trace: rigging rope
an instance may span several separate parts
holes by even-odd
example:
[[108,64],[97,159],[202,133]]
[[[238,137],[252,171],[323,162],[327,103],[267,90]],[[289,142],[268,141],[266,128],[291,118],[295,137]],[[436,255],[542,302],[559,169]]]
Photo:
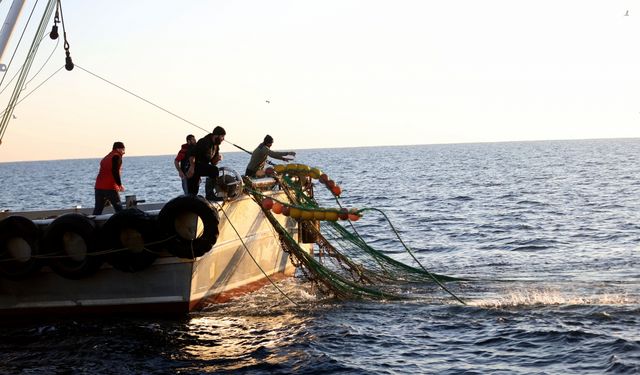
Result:
[[[39,74],[44,68],[50,60],[53,55],[54,54],[56,49],[59,44],[59,41],[56,41],[56,43],[54,47],[49,55],[38,71],[32,76],[32,78],[27,81],[23,87],[22,90],[26,89],[26,85],[27,85],[36,78]],[[2,93],[3,89],[0,93]],[[39,41],[42,42],[42,41],[43,40]]]
[[[209,133],[210,131],[161,106],[119,85],[79,65],[75,64],[75,68],[76,67],[96,78],[97,78],[111,85],[136,98],[150,105],[183,121],[188,124],[205,132]],[[226,140],[224,141],[243,151],[251,155],[251,152],[234,143],[233,143]],[[267,161],[267,164],[274,165],[271,161]]]
[[45,11],[39,25],[35,36],[28,53],[27,58],[16,83],[12,95],[0,122],[0,145],[4,135],[9,121],[12,115],[16,105],[29,71],[34,60],[36,52],[44,34],[48,21],[51,17],[55,4],[55,0],[50,0],[47,4]]
[[61,0],[57,0],[56,13],[56,20],[57,22],[58,11],[59,11],[61,23],[63,28],[64,47],[66,56],[65,61],[65,69],[70,72],[74,67],[70,54],[69,50],[70,46],[67,39],[66,29],[64,19],[62,8]]
[[[253,153],[249,151],[234,143],[230,142],[226,140],[223,140],[226,142],[243,151],[249,154],[249,155],[253,155]],[[266,160],[266,163],[270,165],[275,165],[274,163],[269,160]]]
[[[53,73],[37,86],[23,97],[16,104],[16,106],[26,99],[33,93],[37,90],[42,86],[54,76],[64,68],[64,66],[61,66]],[[4,111],[0,112],[0,116],[6,112],[6,108]]]
[[[19,47],[22,41],[24,35],[28,26],[29,25],[34,12],[39,0],[37,0],[32,9],[18,41],[15,48],[11,58],[8,64],[7,65],[7,69],[3,75],[2,79],[0,81],[0,88],[6,76],[6,71],[8,71],[11,66],[11,65]],[[15,79],[15,74],[14,77]]]
[[242,237],[239,233],[236,228],[231,221],[225,210],[221,207],[223,206],[219,204],[219,208],[227,219],[227,221],[235,233],[242,244],[247,253],[258,268],[268,281],[289,301],[294,305],[298,305],[284,292],[277,285],[269,276],[259,264],[255,258],[249,250]]
[[166,109],[161,106],[156,104],[129,90],[111,81],[76,64],[75,63],[75,67],[76,67],[89,74],[117,88],[157,108],[195,127],[208,133],[210,132],[202,127]]

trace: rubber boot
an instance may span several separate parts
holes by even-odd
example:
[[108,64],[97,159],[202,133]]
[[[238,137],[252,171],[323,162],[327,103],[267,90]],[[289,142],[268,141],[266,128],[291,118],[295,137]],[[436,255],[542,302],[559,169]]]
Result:
[[208,177],[205,183],[205,187],[206,199],[210,201],[215,201],[217,197],[216,196],[214,190],[214,184],[213,179],[212,179]]

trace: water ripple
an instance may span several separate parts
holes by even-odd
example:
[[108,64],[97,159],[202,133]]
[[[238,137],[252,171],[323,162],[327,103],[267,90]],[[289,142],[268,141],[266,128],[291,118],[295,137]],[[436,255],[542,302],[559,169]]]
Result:
[[[463,307],[436,285],[409,285],[412,300],[375,302],[364,301],[338,302],[319,294],[316,286],[303,279],[284,280],[277,285],[298,305],[293,306],[272,285],[227,304],[213,305],[182,320],[132,319],[59,320],[11,325],[0,330],[0,373],[153,374],[247,373],[252,374],[292,373],[389,374],[407,373],[470,374],[585,374],[640,373],[640,255],[640,139],[442,145],[298,151],[298,162],[320,167],[343,186],[342,205],[349,207],[375,207],[384,211],[403,240],[431,271],[471,279],[446,286],[468,303]],[[98,159],[23,163],[0,163],[0,208],[9,210],[91,206]],[[129,193],[149,201],[165,201],[181,192],[171,156],[125,157],[122,177]],[[371,245],[408,264],[414,264],[382,215],[368,211],[355,226]],[[244,153],[225,153],[224,164],[242,172],[249,158]],[[335,207],[335,199],[324,189],[317,189],[316,196],[323,206]]]

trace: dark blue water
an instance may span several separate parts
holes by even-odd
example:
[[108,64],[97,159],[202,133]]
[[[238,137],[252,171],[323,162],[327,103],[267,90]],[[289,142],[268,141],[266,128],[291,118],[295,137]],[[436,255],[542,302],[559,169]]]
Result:
[[[236,300],[178,320],[127,318],[37,321],[0,327],[0,373],[95,374],[303,373],[378,374],[414,373],[461,374],[640,374],[640,139],[620,140],[564,141],[310,150],[299,150],[298,162],[320,167],[343,187],[343,204],[350,207],[376,207],[385,211],[404,240],[431,271],[475,280],[448,286],[468,303],[464,307],[433,286],[416,287],[414,300],[397,302],[333,301],[318,295],[313,285],[301,279],[288,279],[278,284],[297,305],[292,306],[272,285]],[[0,209],[41,209],[92,205],[98,159],[0,164]],[[123,177],[127,192],[147,201],[165,201],[181,192],[171,156],[148,157],[125,157]],[[355,225],[373,246],[407,262],[411,262],[382,216],[370,211]],[[242,171],[248,159],[247,154],[227,153],[223,164]],[[318,188],[317,196],[324,205],[334,206],[328,192]]]

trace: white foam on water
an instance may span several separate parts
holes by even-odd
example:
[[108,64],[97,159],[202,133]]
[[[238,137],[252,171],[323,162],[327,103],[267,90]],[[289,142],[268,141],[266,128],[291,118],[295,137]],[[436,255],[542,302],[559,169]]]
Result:
[[315,293],[311,293],[303,289],[300,289],[298,293],[298,297],[306,301],[313,301],[318,299],[318,297]]
[[528,289],[509,291],[506,295],[487,299],[480,299],[467,302],[469,305],[481,307],[490,307],[499,308],[506,307],[552,305],[619,305],[634,304],[640,302],[630,297],[626,294],[606,294],[585,296],[571,295],[559,290],[545,288],[541,289],[527,290]]

